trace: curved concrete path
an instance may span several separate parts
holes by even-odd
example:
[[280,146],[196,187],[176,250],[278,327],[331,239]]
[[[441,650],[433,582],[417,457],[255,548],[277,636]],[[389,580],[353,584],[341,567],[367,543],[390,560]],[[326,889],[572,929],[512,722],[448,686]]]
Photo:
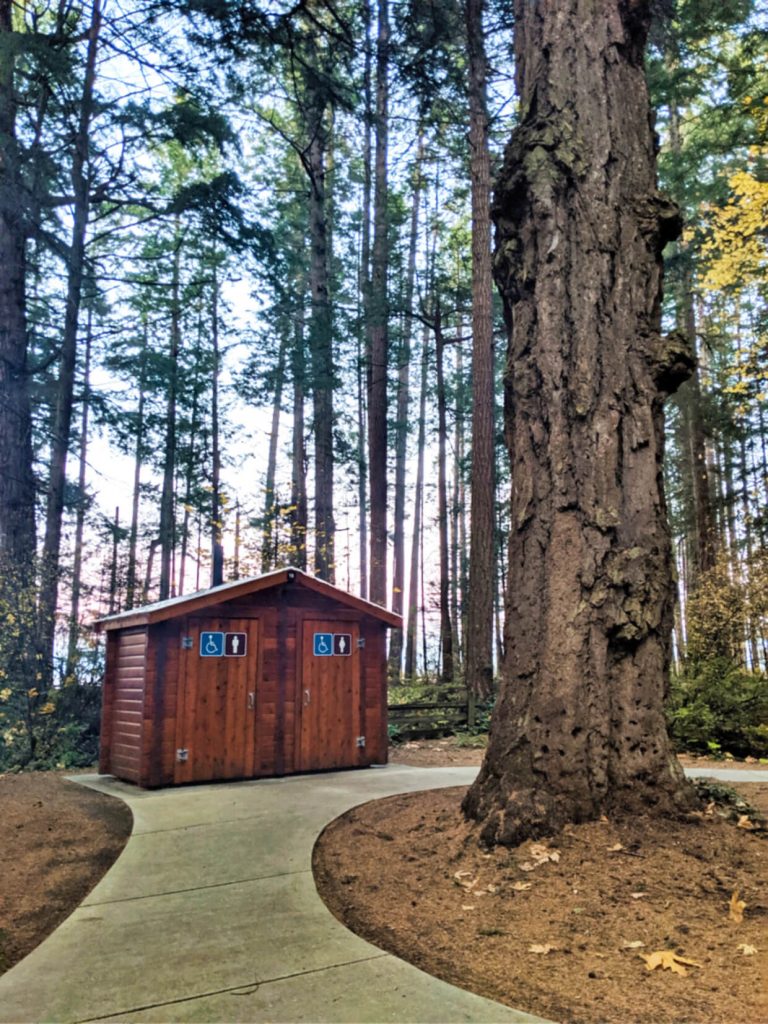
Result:
[[317,835],[328,822],[356,804],[395,793],[471,783],[477,769],[393,767],[145,792],[107,777],[78,776],[73,780],[124,799],[134,814],[133,834],[117,862],[81,905],[50,937],[0,980],[0,1022],[85,1022],[107,1020],[159,1022],[437,1022],[533,1022],[542,1020],[450,986],[362,940],[336,921],[318,897],[311,872],[311,853]]

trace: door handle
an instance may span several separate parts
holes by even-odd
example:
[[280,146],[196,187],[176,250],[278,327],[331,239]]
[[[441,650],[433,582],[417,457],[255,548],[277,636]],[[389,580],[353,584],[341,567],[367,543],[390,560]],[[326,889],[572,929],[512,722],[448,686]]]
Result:
[[311,703],[311,691],[308,689],[304,689],[304,706],[309,706]]
[[255,710],[255,692],[248,692],[248,703],[247,705],[249,710]]

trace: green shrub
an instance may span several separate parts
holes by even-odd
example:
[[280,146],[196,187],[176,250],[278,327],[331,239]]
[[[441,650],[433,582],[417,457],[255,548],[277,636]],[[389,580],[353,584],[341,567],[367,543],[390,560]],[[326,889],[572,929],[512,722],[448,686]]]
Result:
[[768,756],[768,677],[761,673],[747,671],[725,658],[714,658],[690,667],[678,676],[673,676],[667,711],[670,734],[679,749],[715,755],[728,753],[738,756]]

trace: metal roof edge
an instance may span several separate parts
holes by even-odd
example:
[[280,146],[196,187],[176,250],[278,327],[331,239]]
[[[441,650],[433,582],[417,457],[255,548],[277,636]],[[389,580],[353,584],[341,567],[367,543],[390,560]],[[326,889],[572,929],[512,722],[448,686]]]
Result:
[[384,622],[392,628],[402,628],[402,616],[365,599],[349,593],[296,567],[288,566],[267,573],[225,583],[189,594],[167,599],[99,618],[92,623],[98,632],[121,628],[127,628],[161,622],[180,614],[186,606],[191,605],[202,608],[219,602],[220,598],[230,599],[267,589],[285,582],[294,582],[355,608]]

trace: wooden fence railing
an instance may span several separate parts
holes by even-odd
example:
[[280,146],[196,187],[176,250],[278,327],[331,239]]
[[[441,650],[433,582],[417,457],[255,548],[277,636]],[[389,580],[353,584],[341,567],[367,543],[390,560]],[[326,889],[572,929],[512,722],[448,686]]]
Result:
[[473,694],[465,694],[452,699],[395,704],[390,704],[388,710],[389,725],[395,726],[402,737],[420,737],[424,738],[466,730],[473,727],[475,723],[475,699]]

